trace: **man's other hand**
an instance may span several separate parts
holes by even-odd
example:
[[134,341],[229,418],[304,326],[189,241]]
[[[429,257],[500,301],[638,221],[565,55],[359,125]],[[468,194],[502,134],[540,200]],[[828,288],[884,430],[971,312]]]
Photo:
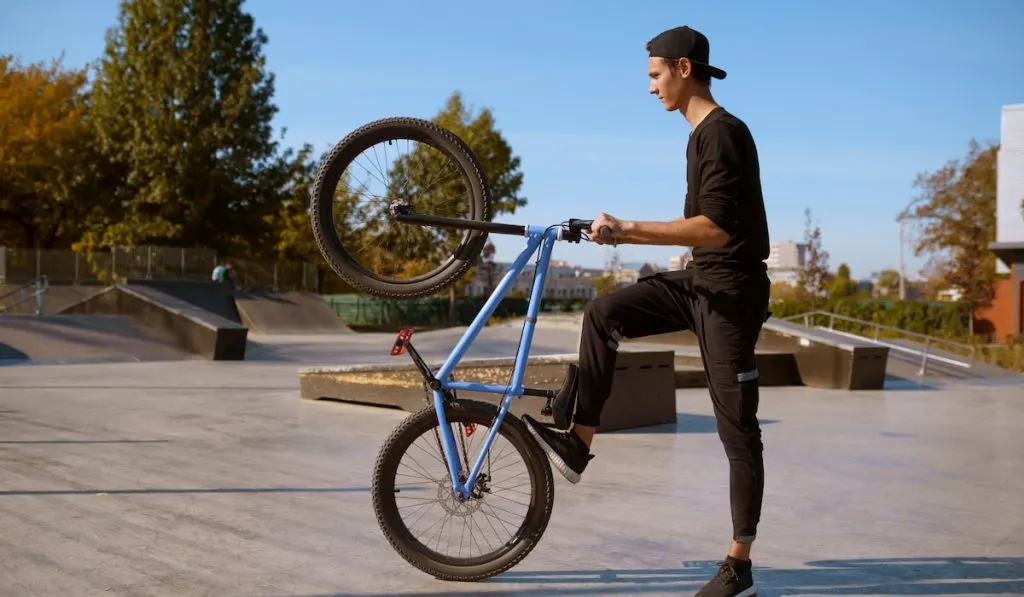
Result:
[[[616,244],[622,240],[623,230],[623,223],[616,218],[602,211],[594,220],[591,226],[588,238],[592,241],[598,244]],[[613,231],[610,239],[601,235],[600,231],[605,225]]]

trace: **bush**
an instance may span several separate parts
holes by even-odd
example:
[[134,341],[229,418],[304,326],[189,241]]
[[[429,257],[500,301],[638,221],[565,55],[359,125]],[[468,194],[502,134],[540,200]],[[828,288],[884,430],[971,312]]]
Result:
[[[818,310],[891,327],[906,331],[954,340],[964,340],[969,336],[970,324],[970,310],[959,303],[850,299],[830,300]],[[797,300],[774,302],[770,308],[775,318],[784,318],[806,313],[810,310],[806,302]],[[837,320],[834,328],[855,333],[869,333],[870,327]],[[827,316],[817,316],[811,323],[815,325],[827,325]]]

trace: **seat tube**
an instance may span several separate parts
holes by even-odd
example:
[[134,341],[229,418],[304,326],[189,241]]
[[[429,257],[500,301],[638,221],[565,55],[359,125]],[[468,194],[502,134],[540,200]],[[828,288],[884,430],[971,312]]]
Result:
[[530,349],[544,291],[552,250],[558,234],[558,229],[553,228],[546,231],[543,242],[533,284],[525,322],[513,375],[511,390],[517,394],[521,392]]

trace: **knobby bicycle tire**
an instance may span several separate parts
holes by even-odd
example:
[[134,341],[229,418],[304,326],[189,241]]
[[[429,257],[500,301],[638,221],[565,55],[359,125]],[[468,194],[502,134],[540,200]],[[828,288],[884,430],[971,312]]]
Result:
[[427,274],[407,281],[388,280],[363,267],[346,249],[334,221],[333,206],[335,189],[342,174],[363,150],[383,141],[406,139],[427,143],[448,156],[457,166],[469,192],[468,213],[460,217],[478,221],[490,221],[492,204],[491,191],[478,159],[465,142],[449,130],[430,121],[407,117],[392,117],[370,122],[352,132],[334,146],[322,161],[312,187],[310,199],[310,218],[316,244],[329,267],[353,288],[377,297],[405,299],[429,296],[449,287],[465,275],[483,250],[487,237],[487,231],[467,230],[461,243],[442,266]]
[[[409,416],[394,430],[383,444],[374,467],[371,489],[373,504],[379,525],[388,541],[401,557],[416,568],[441,580],[462,581],[477,581],[497,575],[515,566],[533,550],[546,528],[551,517],[554,499],[554,486],[552,472],[545,455],[522,422],[511,414],[506,414],[499,431],[524,457],[530,479],[530,506],[523,522],[503,551],[490,560],[461,563],[430,550],[413,536],[400,518],[395,500],[395,478],[400,460],[415,439],[437,426],[437,417],[433,406],[428,406]],[[445,411],[449,424],[460,422],[492,426],[499,409],[491,403],[461,399],[446,404]]]

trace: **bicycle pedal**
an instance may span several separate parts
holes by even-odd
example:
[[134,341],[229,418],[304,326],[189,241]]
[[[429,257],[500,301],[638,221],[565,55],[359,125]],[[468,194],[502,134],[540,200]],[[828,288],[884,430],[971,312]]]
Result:
[[414,328],[405,328],[401,329],[394,342],[390,351],[390,356],[398,356],[404,353],[414,332]]

